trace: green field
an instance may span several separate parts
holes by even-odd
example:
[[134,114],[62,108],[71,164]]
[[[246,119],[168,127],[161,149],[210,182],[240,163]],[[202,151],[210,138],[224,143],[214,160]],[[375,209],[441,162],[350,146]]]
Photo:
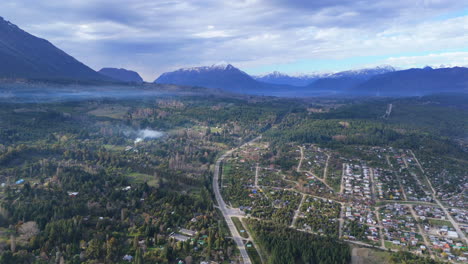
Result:
[[130,108],[116,105],[111,105],[113,106],[102,106],[94,110],[88,112],[89,114],[100,117],[107,117],[115,119],[124,119],[126,115]]
[[249,238],[249,236],[246,231],[240,219],[236,217],[235,217],[230,218],[232,219],[240,235],[244,238]]
[[145,182],[150,186],[154,187],[158,185],[158,181],[153,176],[146,174],[134,172],[126,175],[127,177],[131,178],[131,182],[136,183],[143,183]]
[[453,228],[453,226],[450,221],[445,220],[433,219],[428,219],[429,224],[437,226],[446,226],[452,228]]
[[103,145],[105,149],[112,151],[123,151],[125,150],[125,146],[121,146],[113,145],[105,144],[107,145]]
[[246,246],[247,252],[249,255],[251,262],[255,264],[262,264],[262,262],[260,256],[257,251],[253,245],[250,247]]

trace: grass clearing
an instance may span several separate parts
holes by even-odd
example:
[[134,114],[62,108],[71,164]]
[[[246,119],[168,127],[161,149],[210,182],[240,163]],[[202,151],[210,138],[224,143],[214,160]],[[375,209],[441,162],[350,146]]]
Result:
[[[246,245],[246,249],[250,259],[252,263],[257,264],[262,264],[262,262],[260,256],[254,246],[249,242]],[[249,244],[251,245],[250,247],[248,246]]]
[[130,107],[116,106],[103,106],[88,112],[88,114],[93,115],[99,117],[106,117],[114,119],[124,119]]
[[372,264],[376,263],[383,264],[387,264],[391,263],[391,252],[375,249],[367,248],[363,248],[352,246],[352,255],[351,264]]
[[386,248],[395,249],[400,250],[401,248],[401,246],[399,245],[393,244],[393,242],[389,241],[385,240],[387,241],[384,241],[384,244]]
[[150,186],[156,187],[158,185],[157,181],[155,177],[150,175],[141,173],[134,172],[126,175],[127,177],[131,178],[131,182],[134,183],[143,183],[145,182]]
[[429,224],[437,226],[446,226],[452,228],[453,228],[453,226],[450,221],[437,219],[428,219]]
[[246,231],[240,219],[236,217],[233,217],[231,218],[235,225],[237,230],[238,230],[239,234],[244,238],[249,238],[249,236]]
[[126,147],[125,146],[121,146],[113,145],[105,144],[107,145],[103,145],[104,148],[111,151],[120,151],[118,152],[124,151]]

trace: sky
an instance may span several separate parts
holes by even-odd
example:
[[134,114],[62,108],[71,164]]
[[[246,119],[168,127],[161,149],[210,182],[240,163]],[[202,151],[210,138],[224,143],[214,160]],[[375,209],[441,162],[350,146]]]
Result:
[[194,67],[228,62],[250,74],[261,74],[273,71],[279,71],[290,74],[334,71],[389,65],[399,68],[434,66],[468,66],[468,3],[458,0],[286,0],[177,0],[171,1],[159,0],[0,0],[0,15],[30,33],[48,40],[61,49],[96,70],[105,67],[125,68],[139,72],[146,81],[154,81],[161,73],[184,67]]

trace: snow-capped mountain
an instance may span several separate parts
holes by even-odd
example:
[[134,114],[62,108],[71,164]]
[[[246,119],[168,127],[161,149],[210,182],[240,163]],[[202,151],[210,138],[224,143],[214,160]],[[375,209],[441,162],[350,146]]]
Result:
[[171,72],[165,73],[155,80],[155,83],[166,84],[171,84],[191,86],[200,86],[210,88],[217,88],[237,92],[247,92],[250,90],[263,88],[263,84],[254,80],[251,76],[244,72],[229,64],[222,64],[220,65],[204,66],[200,67],[184,68]]
[[[332,74],[316,75],[290,76],[277,72],[263,76],[252,77],[231,65],[216,65],[181,69],[163,74],[154,82],[190,86],[198,86],[222,89],[237,93],[285,96],[291,96],[295,97],[337,94],[356,95],[412,95],[433,93],[439,91],[459,91],[466,92],[468,81],[467,68],[459,68],[433,69],[429,67],[422,69],[414,69],[399,71],[390,66],[385,66],[340,72]],[[304,82],[313,80],[311,84],[300,86],[300,81]]]
[[267,83],[285,85],[300,86],[304,86],[308,85],[312,83],[318,79],[323,78],[330,75],[329,73],[314,73],[310,74],[292,75],[285,74],[277,71],[267,74],[263,75],[251,76],[258,81]]
[[324,78],[321,78],[312,83],[309,87],[316,90],[333,91],[339,92],[347,90],[359,85],[365,82],[375,76],[387,73],[393,72],[396,70],[390,66],[379,66],[381,67],[369,68],[354,70],[344,71],[332,74]]
[[336,78],[349,77],[361,79],[368,79],[376,75],[390,72],[394,72],[395,70],[392,66],[386,65],[382,66],[380,66],[373,68],[365,68],[361,69],[344,71],[335,73],[328,76],[326,77],[329,78]]
[[258,81],[275,84],[289,85],[302,87],[303,86],[313,85],[313,83],[317,81],[325,82],[330,82],[331,79],[334,84],[340,83],[341,81],[345,82],[352,78],[351,82],[354,83],[359,80],[364,81],[376,75],[395,71],[394,67],[388,66],[379,66],[379,67],[345,71],[334,73],[316,73],[296,75],[290,75],[275,71],[271,73],[252,77]]

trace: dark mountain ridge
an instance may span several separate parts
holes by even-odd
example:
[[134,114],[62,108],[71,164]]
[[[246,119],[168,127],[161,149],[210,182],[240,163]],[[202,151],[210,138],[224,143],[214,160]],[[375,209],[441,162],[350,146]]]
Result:
[[0,78],[19,79],[17,78],[32,79],[71,80],[96,80],[109,81],[110,79],[98,73],[61,50],[56,47],[48,41],[34,36],[22,30],[18,27],[0,17],[0,61],[2,62],[0,66]]
[[143,79],[141,77],[137,72],[121,68],[103,68],[97,72],[101,74],[116,80],[124,82],[133,83],[143,83]]
[[460,67],[433,69],[429,67],[421,69],[416,68],[392,72],[377,75],[371,78],[367,81],[349,89],[347,92],[356,94],[379,95],[389,95],[393,96],[398,95],[421,95],[437,93],[458,92],[468,92],[468,68]]

